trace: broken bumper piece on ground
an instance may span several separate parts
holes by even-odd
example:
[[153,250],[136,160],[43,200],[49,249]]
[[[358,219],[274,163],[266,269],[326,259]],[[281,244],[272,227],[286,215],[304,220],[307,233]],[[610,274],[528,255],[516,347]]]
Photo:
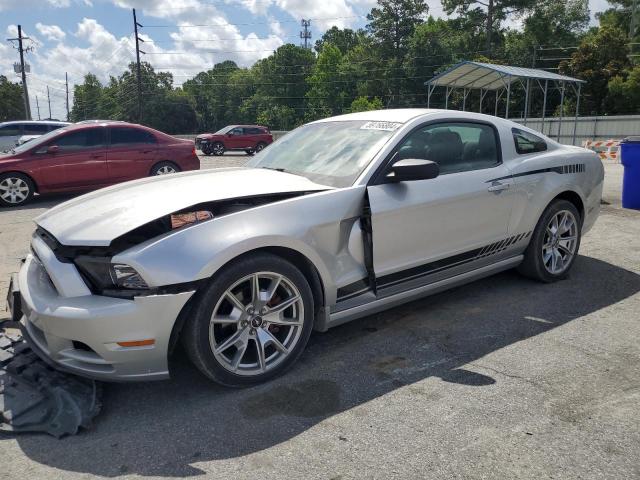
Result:
[[18,333],[9,333],[0,327],[0,432],[44,432],[59,438],[63,436],[76,434],[80,428],[89,428],[92,420],[100,411],[100,387],[97,382],[61,372],[54,369],[38,358]]

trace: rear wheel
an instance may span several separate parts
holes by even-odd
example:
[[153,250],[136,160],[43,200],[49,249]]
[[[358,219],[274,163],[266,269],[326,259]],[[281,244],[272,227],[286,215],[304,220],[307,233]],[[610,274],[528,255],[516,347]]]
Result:
[[264,149],[267,145],[263,142],[259,142],[256,146],[254,150],[255,153],[257,153]]
[[167,161],[163,161],[153,166],[150,172],[150,176],[160,175],[164,175],[174,173],[181,171],[179,167],[175,163]]
[[225,149],[224,145],[220,142],[217,142],[213,144],[211,148],[213,155],[218,156],[224,155]]
[[579,212],[571,202],[564,200],[556,200],[550,204],[542,215],[535,229],[530,243],[525,252],[525,257],[518,270],[526,276],[547,283],[566,278],[578,254],[581,238],[581,218]]
[[227,386],[237,387],[248,386],[264,382],[281,374],[293,365],[302,352],[310,336],[313,322],[313,298],[309,285],[302,273],[294,266],[280,257],[267,253],[253,255],[239,260],[220,271],[202,294],[194,315],[183,331],[182,340],[193,363],[210,379]]
[[20,173],[8,173],[0,175],[0,206],[11,207],[18,206],[24,204],[30,200],[35,192],[35,186],[29,177]]

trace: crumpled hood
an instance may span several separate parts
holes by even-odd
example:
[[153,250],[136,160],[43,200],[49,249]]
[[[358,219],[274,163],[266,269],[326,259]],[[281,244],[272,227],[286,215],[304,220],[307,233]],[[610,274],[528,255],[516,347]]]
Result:
[[124,183],[92,192],[56,206],[35,219],[36,223],[49,232],[63,245],[76,246],[108,246],[112,240],[140,226],[164,216],[200,203],[220,200],[278,193],[326,190],[332,188],[315,183],[301,176],[265,169],[243,168],[226,168],[196,171],[152,177]]

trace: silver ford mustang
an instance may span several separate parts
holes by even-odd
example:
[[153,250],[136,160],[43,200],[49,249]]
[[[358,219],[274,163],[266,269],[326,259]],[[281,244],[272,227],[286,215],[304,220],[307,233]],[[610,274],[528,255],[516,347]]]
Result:
[[31,252],[10,285],[9,302],[29,342],[38,354],[59,368],[103,380],[144,380],[168,377],[168,355],[180,340],[194,363],[208,378],[228,386],[252,385],[283,373],[301,354],[311,334],[429,294],[512,268],[540,281],[552,282],[566,277],[578,253],[581,236],[592,227],[599,212],[604,173],[596,153],[560,144],[514,122],[479,114],[438,110],[408,109],[357,113],[317,121],[298,128],[253,158],[247,167],[189,172],[134,181],[97,191],[62,204],[37,217]]

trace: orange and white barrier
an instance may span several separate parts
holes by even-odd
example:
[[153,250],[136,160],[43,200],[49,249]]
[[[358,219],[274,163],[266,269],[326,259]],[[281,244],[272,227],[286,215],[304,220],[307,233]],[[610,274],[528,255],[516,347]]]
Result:
[[610,139],[608,140],[588,140],[583,143],[583,147],[591,150],[597,153],[602,160],[608,159],[613,160],[617,163],[620,163],[619,146],[621,140]]

